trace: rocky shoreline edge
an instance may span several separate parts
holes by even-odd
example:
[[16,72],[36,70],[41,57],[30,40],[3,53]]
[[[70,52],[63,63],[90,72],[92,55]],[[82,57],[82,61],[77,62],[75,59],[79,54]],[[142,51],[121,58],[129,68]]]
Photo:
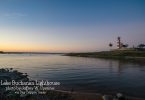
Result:
[[[109,95],[98,93],[86,93],[71,91],[54,90],[47,91],[46,94],[36,94],[32,95],[28,94],[28,95],[15,94],[14,91],[6,91],[4,86],[0,85],[0,100],[145,100],[145,99],[133,97],[126,96],[121,93],[117,93],[117,94],[113,96],[114,95]],[[14,68],[1,68],[0,71],[0,80],[7,80],[11,81],[9,80],[24,81],[30,81],[28,77],[27,73],[23,73],[19,72],[18,71],[13,69]]]

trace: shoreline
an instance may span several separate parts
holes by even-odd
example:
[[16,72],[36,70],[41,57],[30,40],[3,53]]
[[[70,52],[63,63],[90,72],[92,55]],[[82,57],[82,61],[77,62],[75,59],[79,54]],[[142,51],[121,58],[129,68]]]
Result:
[[145,63],[145,51],[121,51],[117,50],[119,51],[108,51],[94,52],[79,53],[68,53],[63,56],[67,56],[82,57],[97,58],[109,59],[120,60],[124,60],[136,62],[143,63]]
[[[111,98],[111,100],[116,97],[117,92],[113,94],[105,93],[96,93],[82,92],[76,91],[70,90],[72,91],[56,90],[48,90],[47,89],[46,94],[35,94],[29,95],[31,94],[20,95],[20,94],[18,95],[16,94],[12,91],[7,91],[4,89],[5,87],[1,85],[0,90],[1,90],[0,95],[0,97],[4,100],[8,100],[6,99],[11,98],[11,100],[15,100],[15,99],[19,100],[23,99],[23,100],[27,99],[25,100],[42,100],[39,98],[43,98],[43,100],[47,100],[53,98],[53,100],[102,100],[103,96],[108,96],[106,97]],[[29,80],[28,75],[23,73],[19,72],[18,71],[11,68],[7,69],[9,68],[4,68],[0,69],[0,77],[1,75],[0,79],[3,80],[10,80],[14,79],[18,81],[22,81],[20,80],[26,81],[30,81],[30,78]],[[144,98],[131,96],[126,95],[122,94],[127,100],[144,100]],[[56,98],[58,99],[55,99]]]

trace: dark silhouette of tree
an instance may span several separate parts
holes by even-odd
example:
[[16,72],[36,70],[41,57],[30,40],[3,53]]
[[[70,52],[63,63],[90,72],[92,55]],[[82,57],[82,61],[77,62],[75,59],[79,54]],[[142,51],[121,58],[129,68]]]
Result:
[[114,45],[111,43],[109,43],[109,47],[112,47]]
[[123,43],[122,47],[127,48],[128,46],[128,44],[126,44],[124,45]]
[[139,43],[138,48],[142,48],[141,49],[145,47],[145,44],[140,44]]
[[109,44],[110,49],[113,45],[112,43],[109,43]]

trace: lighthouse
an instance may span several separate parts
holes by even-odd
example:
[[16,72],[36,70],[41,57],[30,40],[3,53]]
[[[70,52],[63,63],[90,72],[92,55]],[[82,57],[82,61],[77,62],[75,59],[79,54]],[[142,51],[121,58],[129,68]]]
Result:
[[117,40],[117,45],[118,49],[121,49],[122,48],[121,37],[118,37]]

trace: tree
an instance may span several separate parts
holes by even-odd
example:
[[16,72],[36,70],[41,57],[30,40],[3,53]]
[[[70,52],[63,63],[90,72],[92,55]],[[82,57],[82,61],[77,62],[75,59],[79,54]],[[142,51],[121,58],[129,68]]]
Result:
[[111,43],[109,43],[109,47],[112,47],[114,45]]
[[138,47],[142,49],[143,48],[145,47],[145,44],[139,44]]
[[128,46],[128,44],[126,44],[124,45],[123,43],[122,47],[127,48]]

